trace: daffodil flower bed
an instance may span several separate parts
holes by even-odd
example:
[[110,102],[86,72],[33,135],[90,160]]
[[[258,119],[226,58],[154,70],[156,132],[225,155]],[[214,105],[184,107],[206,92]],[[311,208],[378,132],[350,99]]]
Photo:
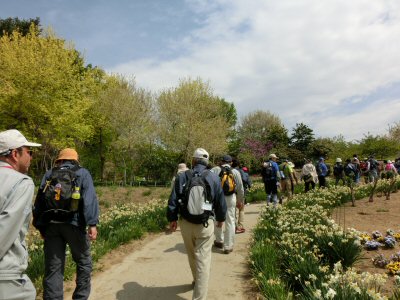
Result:
[[[363,246],[372,244],[379,243],[366,233],[361,234],[354,230],[345,231],[330,218],[333,208],[351,200],[351,196],[348,187],[337,187],[320,189],[297,195],[283,206],[274,207],[265,207],[258,224],[253,233],[253,240],[250,253],[250,265],[255,282],[266,299],[388,299],[380,293],[381,286],[385,283],[387,275],[380,275],[364,273],[360,274],[353,270],[352,266],[361,256]],[[356,199],[368,197],[373,185],[354,186],[354,194]],[[388,245],[393,243],[393,236],[387,239]]]

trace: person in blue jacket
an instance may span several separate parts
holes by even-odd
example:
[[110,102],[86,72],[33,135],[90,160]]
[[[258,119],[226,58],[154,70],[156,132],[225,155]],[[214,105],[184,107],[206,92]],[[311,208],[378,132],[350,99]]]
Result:
[[280,177],[279,167],[276,162],[278,158],[275,154],[269,154],[269,160],[263,163],[261,173],[263,179],[266,195],[267,193],[267,205],[272,202],[275,207],[278,202],[278,198],[277,191],[280,184]]
[[[207,299],[208,284],[210,272],[212,247],[214,238],[214,224],[221,229],[226,217],[227,206],[219,177],[206,168],[209,162],[209,154],[204,148],[199,148],[194,151],[192,162],[193,169],[177,174],[174,187],[169,198],[167,213],[167,218],[170,223],[170,229],[172,232],[176,231],[178,224],[177,222],[180,215],[179,225],[186,250],[193,278],[192,284],[194,288],[192,299]],[[205,203],[200,195],[196,198],[201,199],[201,208],[204,209],[204,213],[195,215],[191,208],[185,203],[189,203],[189,195],[195,187],[187,191],[185,186],[191,186],[191,182],[197,176],[203,177],[210,203]]]
[[78,160],[78,154],[74,149],[66,148],[61,151],[55,163],[57,168],[64,168],[75,170],[76,180],[76,185],[79,189],[80,197],[78,210],[71,215],[61,220],[50,210],[46,206],[44,198],[44,190],[50,179],[53,169],[46,172],[42,180],[35,202],[33,210],[33,224],[40,232],[44,240],[45,273],[43,280],[43,286],[44,290],[43,295],[44,300],[63,299],[63,287],[64,271],[66,252],[66,245],[68,244],[74,261],[77,267],[76,278],[76,286],[72,298],[75,299],[88,299],[90,294],[91,284],[92,260],[90,250],[90,240],[96,240],[97,234],[97,228],[96,226],[99,222],[99,206],[94,187],[92,178],[88,170],[80,166]]

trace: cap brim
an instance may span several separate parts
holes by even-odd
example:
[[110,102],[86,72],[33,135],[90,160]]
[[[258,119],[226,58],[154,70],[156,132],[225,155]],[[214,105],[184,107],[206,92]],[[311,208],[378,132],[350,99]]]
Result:
[[27,142],[26,144],[25,142],[23,146],[30,147],[41,147],[42,145],[37,143]]

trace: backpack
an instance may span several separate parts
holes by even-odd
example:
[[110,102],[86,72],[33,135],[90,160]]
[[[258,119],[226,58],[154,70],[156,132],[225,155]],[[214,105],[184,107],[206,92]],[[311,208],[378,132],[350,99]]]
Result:
[[326,177],[327,177],[331,175],[331,166],[329,164],[325,164],[327,168],[327,172]]
[[71,217],[78,209],[78,205],[72,205],[72,195],[78,188],[76,182],[76,172],[80,167],[77,165],[72,168],[58,167],[53,168],[49,177],[47,178],[45,187],[40,191],[41,195],[41,199],[44,203],[45,213],[52,213],[46,217],[51,220],[64,221]]
[[370,170],[372,170],[377,169],[378,165],[378,162],[376,160],[372,159],[369,160],[370,164]]
[[189,170],[185,172],[186,178],[186,183],[184,187],[183,192],[182,215],[186,220],[192,223],[197,224],[203,224],[206,228],[208,225],[207,221],[212,213],[212,207],[211,192],[210,187],[205,178],[210,174],[210,170],[206,170],[201,173]]
[[226,166],[226,167],[221,166],[221,171],[219,174],[220,179],[221,181],[221,185],[225,196],[226,195],[231,195],[235,192],[236,184],[234,178],[233,171],[232,173],[232,168]]
[[345,175],[351,177],[355,177],[356,173],[356,168],[354,164],[350,163],[345,166],[344,171]]
[[361,163],[360,161],[360,167],[361,171],[366,172],[368,169],[368,163],[366,161],[362,161]]
[[274,175],[273,166],[271,162],[269,161],[267,162],[265,162],[263,172],[264,176],[264,180],[268,180],[273,178],[275,177]]
[[337,177],[342,175],[343,169],[343,165],[338,165],[337,163],[334,167],[333,172],[334,176],[336,176]]

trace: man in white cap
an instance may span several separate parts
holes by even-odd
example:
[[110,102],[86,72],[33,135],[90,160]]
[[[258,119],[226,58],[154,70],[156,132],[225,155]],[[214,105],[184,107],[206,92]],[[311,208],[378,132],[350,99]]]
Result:
[[168,204],[167,217],[170,224],[171,231],[175,231],[177,227],[178,214],[181,217],[179,223],[189,262],[193,278],[192,284],[194,288],[192,299],[198,300],[207,298],[208,285],[211,262],[211,255],[214,233],[214,222],[218,228],[221,228],[225,219],[227,208],[220,180],[217,175],[206,169],[209,161],[209,153],[201,147],[194,151],[192,162],[193,169],[177,174],[174,188],[171,193]]
[[0,180],[1,184],[0,189],[0,299],[11,299],[34,300],[36,296],[36,291],[30,279],[25,273],[28,263],[28,255],[25,240],[31,218],[32,202],[34,191],[34,184],[32,180],[29,176],[25,175],[28,171],[32,157],[32,152],[31,147],[38,147],[42,145],[30,142],[17,130],[12,129],[0,132]]

